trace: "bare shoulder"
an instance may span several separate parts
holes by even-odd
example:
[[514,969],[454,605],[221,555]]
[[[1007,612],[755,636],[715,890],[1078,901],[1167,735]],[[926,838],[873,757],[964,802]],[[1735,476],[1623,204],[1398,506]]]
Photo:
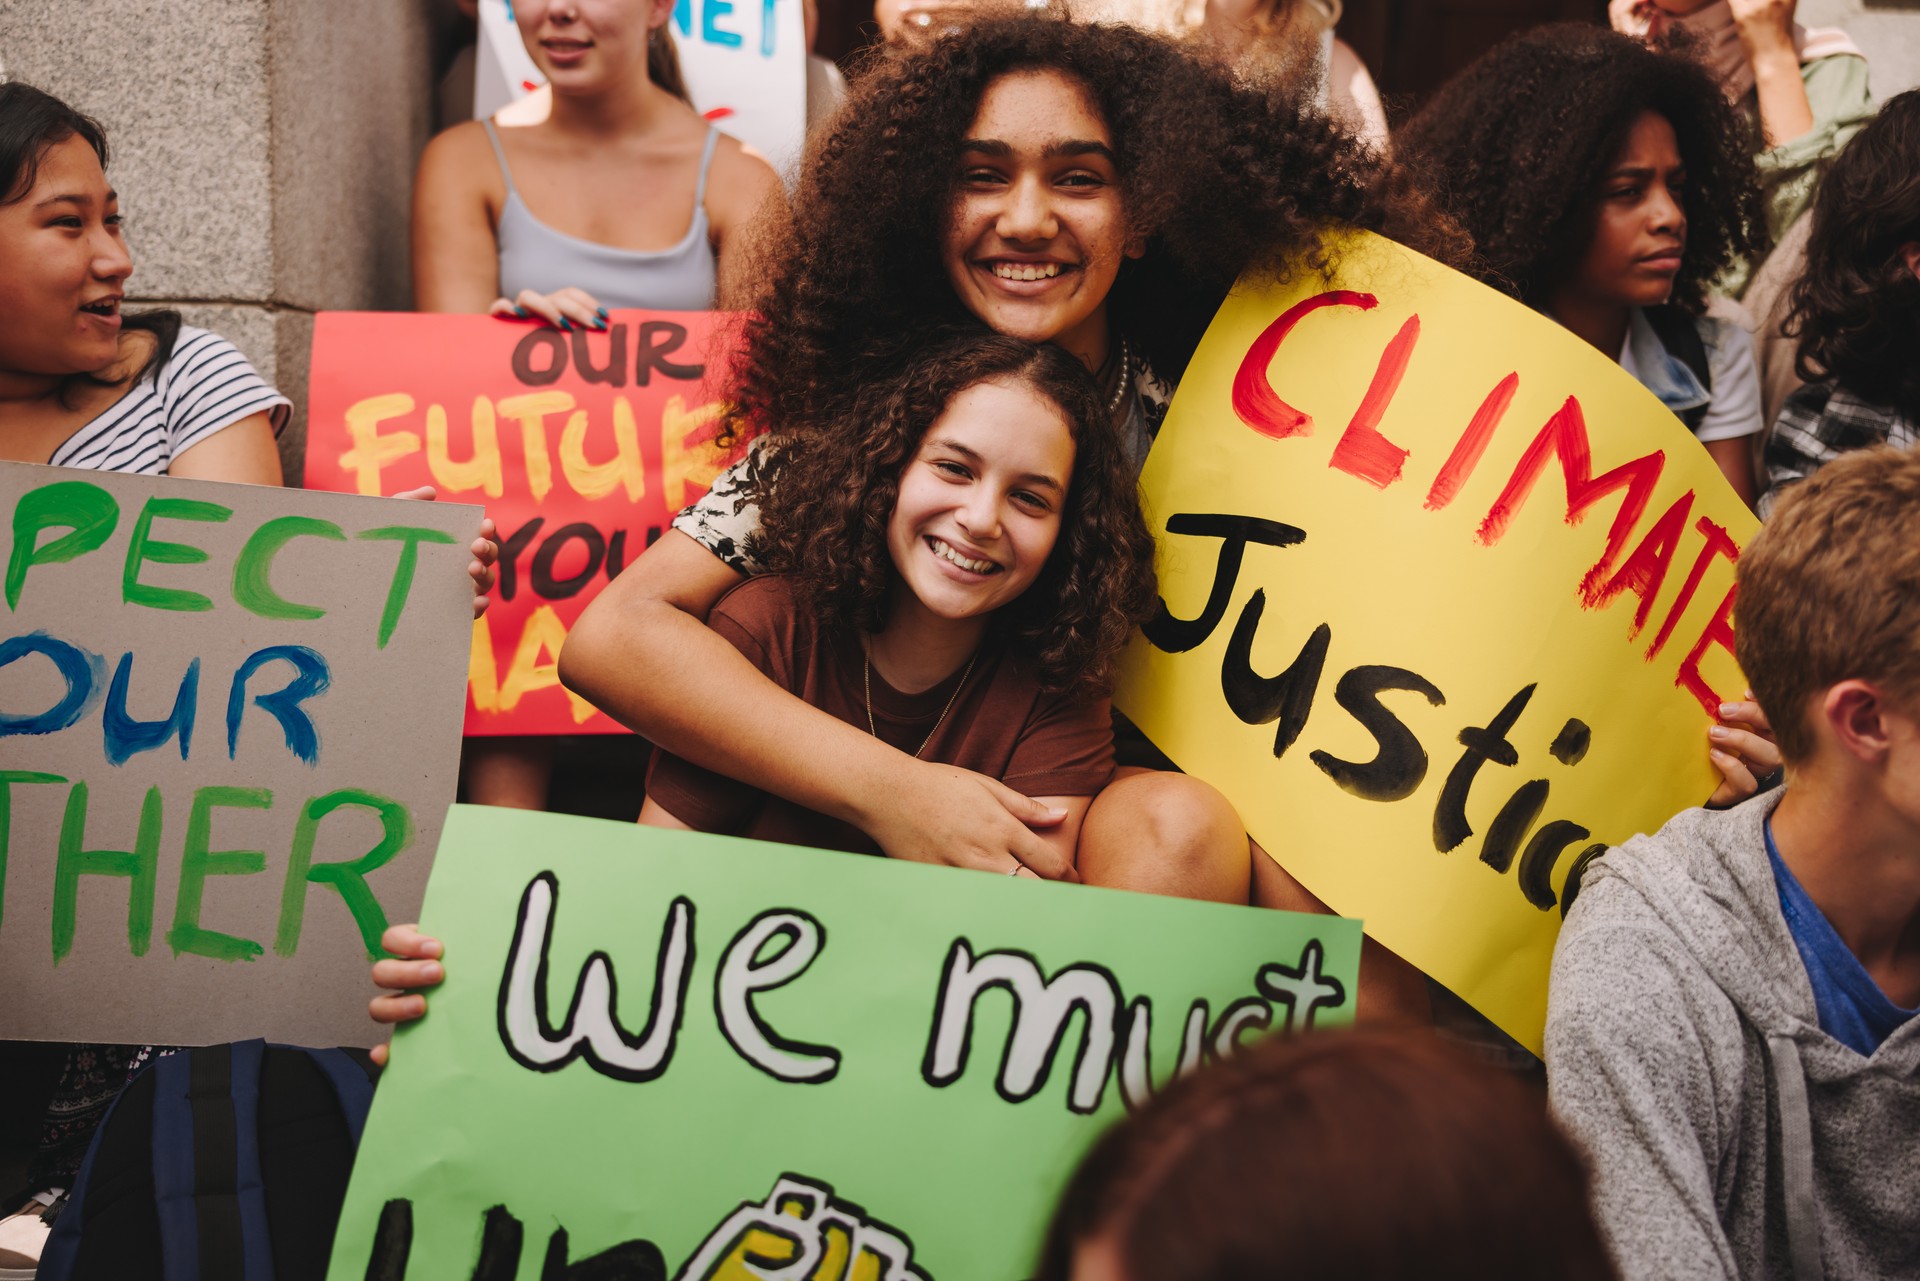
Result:
[[436,183],[444,190],[483,189],[491,183],[498,183],[498,167],[483,122],[471,119],[454,125],[431,138],[422,154],[419,167],[419,181]]
[[708,209],[722,229],[740,226],[752,219],[769,199],[785,200],[779,179],[772,166],[757,152],[723,133],[716,149],[709,175],[707,201]]

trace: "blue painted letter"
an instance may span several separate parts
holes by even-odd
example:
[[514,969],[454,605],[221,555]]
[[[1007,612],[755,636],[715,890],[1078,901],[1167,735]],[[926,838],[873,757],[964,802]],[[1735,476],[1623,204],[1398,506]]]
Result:
[[196,657],[191,661],[180,684],[170,713],[164,720],[150,721],[137,720],[130,715],[127,703],[133,653],[124,654],[115,671],[102,714],[106,759],[117,767],[135,754],[162,746],[177,733],[181,760],[187,760],[197,709],[200,660]]
[[10,638],[0,644],[0,667],[5,667],[24,655],[37,653],[49,657],[66,683],[66,691],[52,708],[38,714],[19,714],[0,712],[0,736],[50,734],[68,728],[82,717],[99,695],[98,678],[103,666],[99,657],[40,631]]
[[331,685],[328,665],[321,655],[307,646],[282,645],[263,648],[243,662],[233,677],[227,709],[227,727],[230,760],[236,757],[241,720],[247,703],[246,685],[253,674],[269,661],[284,660],[296,667],[295,677],[280,690],[254,696],[253,701],[280,723],[288,749],[310,766],[317,763],[320,741],[311,717],[299,704],[324,692]]

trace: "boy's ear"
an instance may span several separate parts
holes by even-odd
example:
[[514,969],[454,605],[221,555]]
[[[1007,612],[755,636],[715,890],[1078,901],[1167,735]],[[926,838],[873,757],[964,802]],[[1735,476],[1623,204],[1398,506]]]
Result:
[[1898,251],[1908,271],[1920,280],[1920,242],[1909,242],[1902,245]]
[[1873,763],[1884,755],[1890,743],[1889,727],[1885,724],[1885,715],[1890,709],[1882,692],[1872,684],[1859,680],[1847,680],[1830,687],[1821,698],[1819,712],[1827,732],[1821,737],[1831,737],[1843,751],[1864,763]]

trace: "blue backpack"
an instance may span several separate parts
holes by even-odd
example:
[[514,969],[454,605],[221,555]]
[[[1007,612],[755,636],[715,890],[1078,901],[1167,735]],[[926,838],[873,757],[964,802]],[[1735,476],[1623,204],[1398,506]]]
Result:
[[185,1050],[156,1060],[131,1080],[103,1120],[44,1250],[36,1281],[321,1281],[355,1153],[371,1100],[376,1071],[364,1051],[287,1047],[255,1040]]

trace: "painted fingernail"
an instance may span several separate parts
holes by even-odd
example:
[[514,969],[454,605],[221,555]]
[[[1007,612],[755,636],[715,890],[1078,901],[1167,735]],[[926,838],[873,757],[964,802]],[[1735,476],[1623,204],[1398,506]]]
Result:
[[571,321],[563,316],[558,323],[560,328],[570,332],[572,329]]
[[602,307],[597,309],[597,313],[602,320],[606,320],[611,319],[606,308]]
[[524,318],[529,315],[527,308],[516,305],[512,311],[515,316]]

